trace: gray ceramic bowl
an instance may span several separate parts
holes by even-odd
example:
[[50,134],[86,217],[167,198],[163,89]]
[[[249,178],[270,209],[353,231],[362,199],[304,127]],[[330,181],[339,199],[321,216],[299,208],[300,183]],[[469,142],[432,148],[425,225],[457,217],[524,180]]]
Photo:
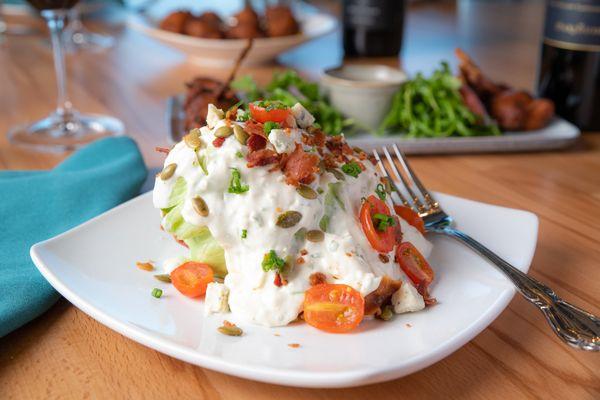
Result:
[[321,79],[321,83],[326,90],[333,105],[345,115],[354,119],[360,124],[372,130],[376,130],[388,111],[393,95],[408,78],[403,71],[383,65],[345,65],[337,68],[326,70]]

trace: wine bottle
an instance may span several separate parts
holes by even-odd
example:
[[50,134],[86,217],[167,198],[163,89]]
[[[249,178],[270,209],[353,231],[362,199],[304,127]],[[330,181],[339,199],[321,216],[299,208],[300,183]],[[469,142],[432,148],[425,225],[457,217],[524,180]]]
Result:
[[395,56],[400,53],[402,41],[404,17],[404,0],[343,0],[343,41],[345,56],[350,57],[374,57]]
[[538,77],[538,95],[554,100],[557,114],[572,122],[583,130],[600,131],[600,0],[547,0],[544,34]]

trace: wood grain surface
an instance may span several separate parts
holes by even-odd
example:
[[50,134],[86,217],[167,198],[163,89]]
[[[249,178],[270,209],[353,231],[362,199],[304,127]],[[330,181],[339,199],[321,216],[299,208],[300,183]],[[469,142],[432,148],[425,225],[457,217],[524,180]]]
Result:
[[[563,345],[552,333],[539,312],[518,296],[493,324],[468,344],[437,364],[404,378],[387,383],[342,390],[314,390],[283,387],[253,382],[202,369],[151,350],[110,330],[63,300],[37,319],[0,340],[0,399],[135,399],[274,399],[546,399],[600,399],[600,355],[581,352]],[[432,189],[484,202],[533,211],[540,219],[538,246],[530,274],[553,287],[563,298],[600,315],[600,133],[586,133],[580,143],[569,152],[413,157],[414,167]],[[70,92],[76,106],[85,111],[115,114],[127,124],[129,134],[137,140],[149,167],[158,167],[163,157],[153,151],[153,147],[166,144],[165,97],[182,91],[182,83],[199,74],[224,77],[227,71],[201,69],[180,54],[121,26],[122,14],[115,13],[110,23],[91,25],[118,35],[118,46],[104,53],[69,55]],[[458,45],[470,51],[490,75],[526,88],[533,88],[543,8],[542,2],[492,2],[462,1],[457,5],[436,2],[412,6],[408,18],[403,64],[408,71],[429,70],[442,58],[452,59],[452,49]],[[0,167],[6,169],[44,169],[53,167],[65,155],[41,155],[10,146],[4,134],[10,126],[45,116],[53,107],[55,92],[51,55],[41,37],[9,38],[0,43]],[[280,61],[314,77],[323,68],[340,63],[339,36],[335,33],[285,55]],[[243,70],[264,81],[281,64]]]

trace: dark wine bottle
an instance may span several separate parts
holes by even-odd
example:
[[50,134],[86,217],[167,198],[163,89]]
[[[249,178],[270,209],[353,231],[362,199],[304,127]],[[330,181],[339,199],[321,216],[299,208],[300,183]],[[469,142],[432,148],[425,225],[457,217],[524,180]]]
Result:
[[583,130],[600,131],[600,0],[547,0],[545,27],[538,76],[538,94],[555,102],[557,114],[572,122]]
[[394,56],[398,55],[401,49],[403,33],[404,13],[404,0],[343,0],[343,44],[346,57],[375,57]]

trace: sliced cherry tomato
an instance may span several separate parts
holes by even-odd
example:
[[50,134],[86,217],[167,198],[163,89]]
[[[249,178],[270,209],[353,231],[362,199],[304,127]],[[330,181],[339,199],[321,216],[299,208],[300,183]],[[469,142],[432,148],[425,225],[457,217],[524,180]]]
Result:
[[249,105],[250,112],[253,119],[261,123],[264,123],[270,121],[282,124],[287,118],[291,112],[289,108],[284,106],[280,103],[261,101],[257,102],[251,103]]
[[396,259],[402,269],[415,285],[418,288],[425,290],[429,284],[434,280],[434,272],[428,263],[419,251],[409,242],[404,242],[399,245],[396,250]]
[[396,214],[418,230],[423,234],[425,234],[425,225],[423,219],[414,211],[410,207],[395,205],[394,208]]
[[396,243],[395,238],[396,236],[394,226],[391,225],[383,230],[379,230],[372,217],[376,214],[390,215],[390,211],[387,205],[381,200],[373,195],[370,195],[364,202],[360,211],[360,219],[363,231],[372,247],[379,252],[386,253],[391,251]]
[[323,283],[311,287],[305,294],[304,307],[304,320],[310,325],[320,330],[332,333],[345,333],[350,331],[357,327],[363,319],[364,313],[364,300],[358,291],[347,285],[339,284],[331,284]]
[[170,275],[172,283],[179,292],[189,297],[199,297],[205,294],[209,283],[213,282],[213,273],[212,269],[209,265],[202,263],[190,261],[178,266]]

